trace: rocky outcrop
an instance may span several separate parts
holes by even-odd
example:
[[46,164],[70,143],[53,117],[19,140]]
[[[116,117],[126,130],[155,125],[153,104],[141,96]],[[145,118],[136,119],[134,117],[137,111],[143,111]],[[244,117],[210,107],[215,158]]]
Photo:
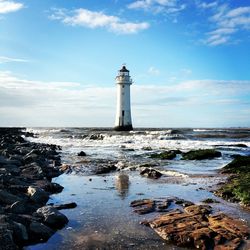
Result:
[[[55,233],[55,229],[60,228],[68,222],[67,218],[54,207],[50,208],[45,214],[45,208],[39,210],[40,207],[44,207],[49,198],[50,194],[61,192],[64,188],[60,185],[51,181],[52,178],[58,176],[63,172],[58,169],[61,163],[58,151],[61,148],[55,145],[43,144],[29,142],[24,139],[25,133],[22,129],[14,128],[0,128],[0,249],[20,249],[25,245],[45,241]],[[40,213],[35,213],[37,211]]]
[[197,150],[192,150],[186,153],[183,153],[182,155],[182,159],[185,160],[197,160],[212,159],[217,157],[221,157],[221,152],[217,151],[213,149],[201,149]]
[[219,189],[215,191],[215,194],[225,199],[229,200],[233,202],[241,202],[241,204],[249,208],[250,208],[250,156],[236,156],[234,160],[221,169],[220,173],[226,174],[230,174],[230,175],[225,184],[221,185]]
[[221,169],[221,173],[237,174],[248,173],[250,172],[250,156],[236,156],[234,160]]
[[[166,213],[162,214],[158,217],[142,222],[141,224],[149,226],[161,237],[165,240],[174,244],[180,247],[187,247],[203,249],[237,249],[249,236],[249,229],[242,221],[232,218],[222,213],[216,214],[212,214],[212,208],[207,205],[190,205],[184,208],[178,207],[170,210]],[[131,206],[135,208],[136,213],[146,205],[152,209],[155,200],[146,199],[139,201],[135,201],[131,203]],[[171,203],[176,203],[176,199],[166,199],[170,207]]]

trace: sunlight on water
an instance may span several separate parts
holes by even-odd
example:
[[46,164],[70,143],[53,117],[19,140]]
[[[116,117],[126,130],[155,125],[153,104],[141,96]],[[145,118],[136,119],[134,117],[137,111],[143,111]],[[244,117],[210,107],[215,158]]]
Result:
[[[192,129],[178,130],[174,135],[172,130],[140,130],[127,133],[118,133],[110,130],[70,128],[62,129],[34,129],[30,128],[29,131],[39,134],[37,138],[28,138],[32,141],[56,144],[62,146],[62,161],[74,166],[72,174],[64,174],[53,180],[65,187],[62,193],[51,196],[49,203],[59,203],[76,202],[78,205],[76,209],[62,211],[69,219],[69,224],[63,229],[59,231],[45,244],[40,244],[26,248],[31,250],[50,249],[96,249],[104,247],[108,249],[145,249],[145,245],[149,249],[182,249],[167,244],[148,228],[140,225],[139,222],[156,214],[139,216],[133,213],[129,203],[135,199],[169,197],[178,197],[198,203],[207,198],[213,198],[221,202],[212,205],[216,211],[225,211],[229,214],[243,219],[250,224],[250,216],[236,204],[229,203],[213,195],[209,190],[213,189],[224,177],[217,174],[218,170],[232,160],[231,155],[236,154],[250,155],[249,148],[241,148],[236,145],[240,143],[250,146],[250,131],[237,131]],[[180,156],[173,160],[160,160],[148,158],[151,153],[166,150],[178,149],[185,152],[189,150],[200,148],[218,148],[222,153],[222,157],[211,160],[193,161],[180,160]],[[141,164],[150,163],[163,173],[162,177],[157,180],[141,177],[136,169]],[[103,175],[94,175],[90,170],[101,164],[106,164],[108,161],[121,167],[121,171]],[[231,138],[227,135],[234,133],[245,139],[239,139]],[[88,155],[83,158],[76,156],[79,151],[83,151]],[[209,139],[202,134],[203,139],[199,137],[200,133],[209,133]],[[220,133],[219,138],[211,137],[211,133]],[[135,167],[135,171],[131,171],[131,167]],[[221,133],[225,135],[223,139]]]

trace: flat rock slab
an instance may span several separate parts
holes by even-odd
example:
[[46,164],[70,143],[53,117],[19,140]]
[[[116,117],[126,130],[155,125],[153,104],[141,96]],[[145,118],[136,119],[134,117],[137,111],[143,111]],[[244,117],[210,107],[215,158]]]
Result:
[[147,214],[153,212],[162,212],[166,211],[170,204],[170,201],[165,199],[152,200],[150,199],[143,199],[139,200],[136,200],[132,202],[131,202],[130,206],[134,208],[134,212],[138,213],[139,214]]
[[[216,214],[212,214],[212,208],[207,205],[191,205],[177,209],[172,209],[168,212],[148,221],[141,222],[145,225],[149,226],[161,237],[165,240],[174,244],[180,247],[187,247],[203,249],[228,250],[239,249],[239,248],[249,236],[249,228],[241,221],[230,217],[222,213]],[[152,208],[157,202],[148,198],[143,200],[138,200],[131,203],[131,205],[137,213],[146,206]],[[175,200],[171,201],[176,204]]]

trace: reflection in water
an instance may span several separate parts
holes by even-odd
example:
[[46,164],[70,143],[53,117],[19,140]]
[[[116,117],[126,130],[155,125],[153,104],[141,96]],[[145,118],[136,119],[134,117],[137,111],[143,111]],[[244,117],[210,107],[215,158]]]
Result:
[[129,176],[126,174],[123,173],[116,176],[116,181],[115,185],[119,195],[123,199],[127,196],[129,187]]

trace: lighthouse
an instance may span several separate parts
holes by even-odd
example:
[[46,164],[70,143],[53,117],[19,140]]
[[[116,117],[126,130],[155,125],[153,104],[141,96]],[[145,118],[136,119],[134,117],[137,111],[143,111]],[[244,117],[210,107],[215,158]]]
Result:
[[118,131],[128,131],[133,130],[132,123],[131,115],[130,94],[130,85],[132,84],[132,80],[127,69],[125,65],[123,65],[121,69],[118,72],[118,74],[116,78],[117,92],[117,107],[116,114],[115,127],[114,129]]

